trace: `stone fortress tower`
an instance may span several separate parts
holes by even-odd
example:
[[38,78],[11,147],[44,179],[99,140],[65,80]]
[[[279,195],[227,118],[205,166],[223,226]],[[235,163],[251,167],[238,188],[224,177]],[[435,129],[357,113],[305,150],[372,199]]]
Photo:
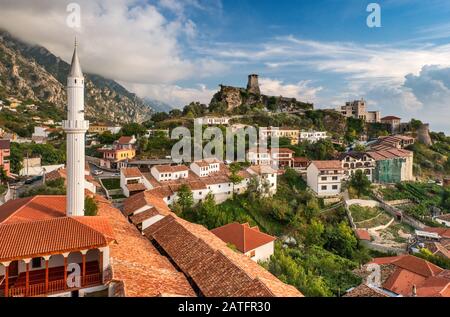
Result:
[[422,124],[417,131],[417,138],[419,142],[428,146],[430,146],[432,145],[432,141],[429,132],[429,124]]
[[75,40],[75,47],[72,60],[70,72],[67,81],[67,93],[68,107],[67,120],[63,121],[63,128],[67,136],[67,205],[66,210],[67,216],[84,216],[84,210],[85,166],[85,134],[88,129],[89,122],[84,120],[84,77],[81,68],[77,52],[77,44]]
[[247,91],[250,93],[257,94],[257,95],[261,94],[258,79],[258,75],[256,74],[252,74],[248,76],[248,78]]

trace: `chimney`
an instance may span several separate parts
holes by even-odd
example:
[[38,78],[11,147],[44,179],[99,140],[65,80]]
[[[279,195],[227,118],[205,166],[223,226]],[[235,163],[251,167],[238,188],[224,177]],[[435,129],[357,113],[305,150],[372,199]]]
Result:
[[417,297],[417,289],[415,284],[413,284],[412,289],[412,297]]

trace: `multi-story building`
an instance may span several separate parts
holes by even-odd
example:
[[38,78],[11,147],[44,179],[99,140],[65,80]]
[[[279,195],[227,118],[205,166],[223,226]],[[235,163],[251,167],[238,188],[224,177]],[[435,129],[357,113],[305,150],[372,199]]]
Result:
[[307,183],[310,188],[320,197],[333,196],[340,194],[342,185],[342,181],[345,177],[345,173],[341,161],[337,160],[332,160],[328,161],[312,161],[307,169]]
[[296,129],[287,128],[271,127],[261,127],[259,130],[259,134],[260,138],[267,140],[268,140],[269,137],[275,138],[273,137],[280,138],[286,138],[290,139],[292,145],[294,145],[298,144],[299,140],[300,130]]
[[309,141],[311,143],[315,143],[320,140],[329,138],[326,131],[302,131],[300,132],[299,141],[301,142],[305,141]]
[[278,168],[293,167],[294,163],[294,156],[295,152],[287,148],[276,148],[268,149],[254,148],[250,148],[247,153],[247,159],[251,164],[256,165],[260,165],[271,166],[278,169]]
[[197,161],[193,162],[190,167],[193,172],[197,175],[201,177],[206,177],[213,173],[216,173],[220,171],[220,163],[221,162],[216,159],[203,159],[205,160]]
[[391,133],[398,133],[400,129],[401,122],[401,118],[394,116],[388,116],[381,118],[381,123],[388,125]]
[[104,157],[100,161],[100,166],[104,168],[111,169],[115,169],[119,170],[124,167],[126,167],[126,161],[133,159],[136,155],[135,145],[137,141],[134,136],[122,136],[118,140],[114,142],[112,148],[101,148],[97,150],[102,153]]
[[371,182],[376,166],[376,162],[371,156],[366,153],[358,152],[350,152],[348,153],[344,153],[340,154],[338,158],[342,165],[345,171],[346,178],[351,177],[355,172],[359,170],[363,172]]
[[10,141],[8,140],[0,140],[0,168],[1,166],[5,172],[6,170],[6,172],[9,177],[10,173],[10,159],[9,161],[10,155]]
[[366,154],[376,161],[376,166],[373,172],[372,181],[378,183],[396,183],[404,181],[414,181],[415,179],[413,172],[413,152],[402,149],[393,148],[385,150],[370,151]]
[[402,149],[406,147],[415,143],[415,138],[410,136],[402,135],[392,135],[390,136],[383,136],[378,138],[375,142],[371,142],[369,145],[370,149],[376,151],[380,150],[384,150],[393,148]]
[[189,172],[189,168],[183,165],[174,166],[166,165],[159,165],[151,168],[151,174],[158,182],[171,181],[188,178]]
[[366,100],[360,99],[362,100],[357,100],[349,102],[346,102],[346,104],[336,109],[339,112],[344,116],[350,118],[361,119],[369,123],[375,123],[380,122],[380,111],[367,111],[366,104]]

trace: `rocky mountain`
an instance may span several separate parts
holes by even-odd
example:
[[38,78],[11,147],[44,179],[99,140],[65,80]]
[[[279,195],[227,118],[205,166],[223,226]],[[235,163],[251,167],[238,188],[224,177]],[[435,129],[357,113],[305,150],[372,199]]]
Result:
[[168,113],[172,110],[176,108],[164,102],[156,100],[149,98],[145,98],[144,100],[147,104],[151,105],[151,108],[156,112],[164,112]]
[[[43,47],[28,44],[15,38],[5,31],[0,31],[0,95],[15,97],[22,100],[29,99],[52,103],[57,107],[63,109],[66,103],[66,93],[65,88],[67,75],[69,71],[70,65]],[[115,123],[120,122],[141,122],[149,119],[153,111],[149,104],[132,93],[116,82],[94,74],[85,74],[86,80],[86,115],[89,120]]]
[[[292,112],[310,110],[314,108],[313,104],[298,101],[294,98],[288,98],[280,96],[269,96],[251,91],[248,87],[244,88],[220,85],[220,89],[213,97],[210,104],[214,105],[221,104],[225,105],[227,110],[232,110],[239,107],[245,106],[249,107],[258,106],[263,106],[271,111]],[[257,87],[256,91],[259,91],[259,87]]]

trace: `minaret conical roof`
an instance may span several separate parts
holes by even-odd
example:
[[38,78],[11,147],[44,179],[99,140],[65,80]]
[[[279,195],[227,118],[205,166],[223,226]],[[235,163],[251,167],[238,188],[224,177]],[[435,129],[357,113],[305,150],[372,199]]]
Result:
[[77,49],[77,43],[75,40],[75,46],[71,64],[71,69],[69,75],[69,77],[83,77],[83,75],[81,67],[78,56]]

